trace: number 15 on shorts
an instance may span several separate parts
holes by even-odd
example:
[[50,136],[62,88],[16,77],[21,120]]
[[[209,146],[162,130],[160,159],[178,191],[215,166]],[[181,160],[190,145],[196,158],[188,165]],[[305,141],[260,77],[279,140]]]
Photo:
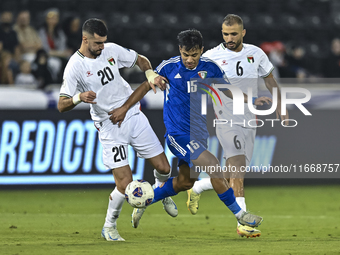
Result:
[[190,143],[185,146],[191,151],[189,152],[194,153],[195,151],[196,150],[200,148],[200,145],[196,142],[194,141],[196,140],[193,140],[189,142]]

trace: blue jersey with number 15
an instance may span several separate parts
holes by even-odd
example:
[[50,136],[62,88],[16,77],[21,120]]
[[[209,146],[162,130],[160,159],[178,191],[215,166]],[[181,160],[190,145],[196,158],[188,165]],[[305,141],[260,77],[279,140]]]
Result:
[[184,65],[180,56],[177,56],[163,61],[156,69],[157,73],[167,78],[169,82],[169,86],[164,92],[164,104],[163,117],[167,134],[174,135],[189,135],[201,139],[207,139],[209,135],[206,125],[206,116],[201,114],[201,94],[190,92],[190,79],[221,78],[226,78],[224,72],[216,63],[209,59],[204,57],[200,58],[199,63],[195,69],[187,69]]

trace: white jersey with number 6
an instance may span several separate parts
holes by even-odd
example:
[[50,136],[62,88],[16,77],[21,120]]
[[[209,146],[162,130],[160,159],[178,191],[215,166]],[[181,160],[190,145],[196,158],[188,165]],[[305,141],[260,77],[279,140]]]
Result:
[[[226,48],[222,42],[221,44],[209,50],[202,55],[209,58],[218,64],[225,72],[231,84],[240,88],[242,92],[248,95],[248,88],[251,88],[252,92],[252,97],[258,97],[259,78],[268,76],[274,68],[267,56],[259,47],[249,44],[243,44],[243,49],[239,52],[232,51]],[[255,119],[255,115],[249,111],[247,104],[244,104],[245,114],[244,115],[233,115],[233,101],[218,90],[223,102],[222,105],[213,106],[218,119],[225,119],[229,121],[229,125],[231,120],[238,125],[248,128],[250,128],[256,124],[252,123],[249,127],[248,120]],[[252,98],[247,99],[252,101]]]
[[[121,76],[118,70],[123,67],[132,67],[135,65],[138,55],[135,51],[122,47],[114,43],[105,43],[101,54],[95,59],[85,57],[79,50],[71,56],[64,71],[63,82],[60,92],[60,96],[72,97],[79,92],[94,91],[96,94],[95,104],[90,104],[91,108],[90,112],[93,120],[101,122],[109,118],[108,112],[121,106],[129,97],[133,92],[130,86]],[[136,105],[130,108],[126,115],[125,120],[139,111],[139,102]]]

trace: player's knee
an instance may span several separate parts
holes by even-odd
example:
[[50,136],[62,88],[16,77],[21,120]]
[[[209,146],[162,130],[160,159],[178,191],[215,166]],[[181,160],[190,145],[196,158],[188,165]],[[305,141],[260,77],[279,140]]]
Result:
[[229,165],[236,167],[238,169],[243,166],[246,166],[246,160],[245,155],[239,155],[235,156],[228,158],[227,163],[228,161]]
[[116,180],[115,179],[117,189],[122,193],[124,194],[125,192],[125,190],[127,186],[132,180],[131,178],[122,178],[124,179]]
[[163,174],[161,175],[166,175],[170,173],[170,166],[167,160],[159,162],[155,165],[155,167],[158,173]]
[[218,168],[219,164],[219,162],[215,156],[211,156],[213,157],[205,157],[204,162],[204,166],[214,168]]

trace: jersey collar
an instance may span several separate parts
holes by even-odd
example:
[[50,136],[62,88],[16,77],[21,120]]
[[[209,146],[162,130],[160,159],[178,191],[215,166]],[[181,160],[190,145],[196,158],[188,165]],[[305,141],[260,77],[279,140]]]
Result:
[[84,59],[86,57],[78,50],[77,49],[77,54],[82,58]]

